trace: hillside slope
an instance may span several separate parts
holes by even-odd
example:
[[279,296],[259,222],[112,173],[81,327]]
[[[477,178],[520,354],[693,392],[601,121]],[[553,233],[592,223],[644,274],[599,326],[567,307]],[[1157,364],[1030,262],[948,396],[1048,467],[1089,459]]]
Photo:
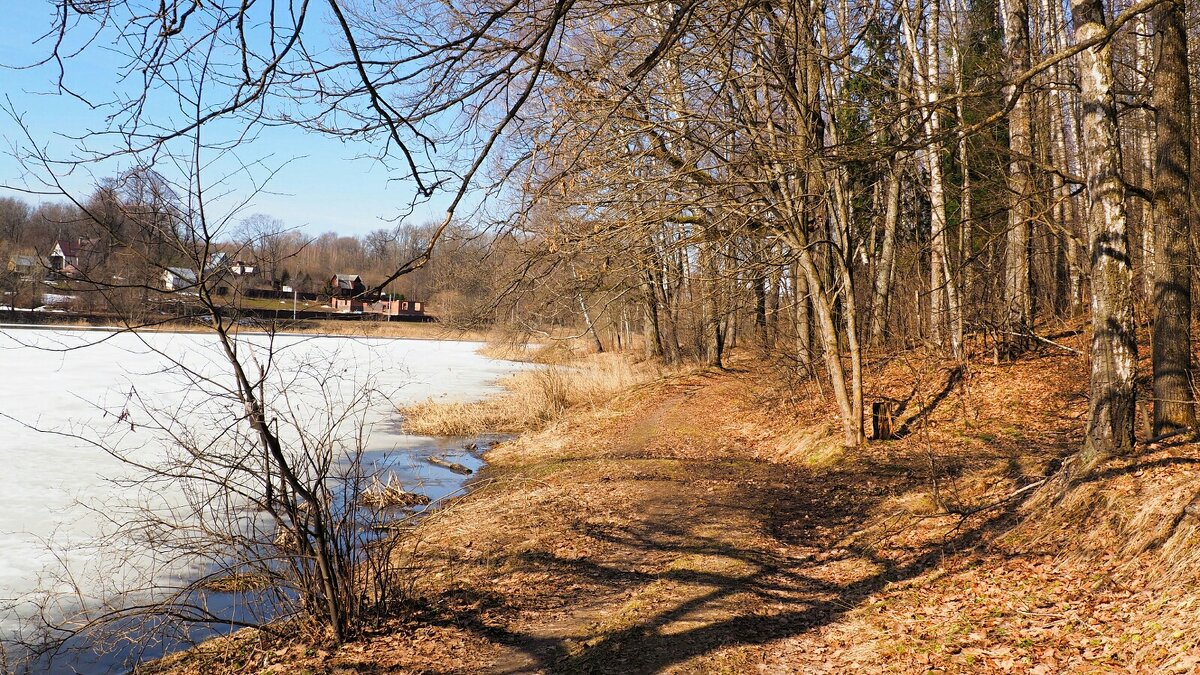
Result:
[[[900,438],[851,451],[838,448],[835,411],[811,380],[777,378],[780,368],[744,357],[728,371],[690,373],[627,391],[608,404],[572,412],[551,427],[498,446],[489,453],[490,468],[476,490],[422,525],[402,560],[411,572],[412,619],[392,621],[362,640],[325,653],[262,644],[247,649],[256,667],[323,672],[926,672],[1024,672],[1191,671],[1200,661],[1197,524],[1183,510],[1196,493],[1200,452],[1193,444],[1147,448],[1067,492],[1045,481],[1078,446],[1086,407],[1086,360],[1054,348],[1002,366],[976,362],[959,371],[917,354],[870,364],[867,398],[905,401]],[[232,671],[245,660],[224,659]]]

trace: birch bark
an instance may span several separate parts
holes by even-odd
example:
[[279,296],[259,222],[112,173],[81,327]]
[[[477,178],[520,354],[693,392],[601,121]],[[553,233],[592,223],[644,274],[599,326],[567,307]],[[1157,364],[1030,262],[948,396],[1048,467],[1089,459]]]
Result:
[[[1130,451],[1134,440],[1134,383],[1137,352],[1133,302],[1133,283],[1128,226],[1113,80],[1111,41],[1101,41],[1079,53],[1082,138],[1085,149],[1084,173],[1088,189],[1088,231],[1092,278],[1091,297],[1093,334],[1091,346],[1090,400],[1085,444],[1082,456],[1085,472],[1109,456]],[[1097,38],[1105,32],[1105,14],[1102,0],[1071,0],[1076,42]]]

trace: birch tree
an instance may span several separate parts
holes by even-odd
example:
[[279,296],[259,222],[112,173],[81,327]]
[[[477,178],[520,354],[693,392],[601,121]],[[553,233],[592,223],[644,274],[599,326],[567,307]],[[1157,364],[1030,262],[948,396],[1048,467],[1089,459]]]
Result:
[[[1010,85],[1009,97],[1014,100],[1008,116],[1009,146],[1008,180],[1011,198],[1005,249],[1004,321],[1009,354],[1022,351],[1028,342],[1028,335],[1033,328],[1033,310],[1030,283],[1030,247],[1031,241],[1033,185],[1030,163],[1033,153],[1030,97],[1018,83]],[[1028,0],[1002,0],[1004,33],[1010,76],[1013,80],[1030,67],[1029,22]]]
[[1134,385],[1137,353],[1133,300],[1133,278],[1120,144],[1118,136],[1116,101],[1113,90],[1112,45],[1106,36],[1106,18],[1102,0],[1071,0],[1076,43],[1094,42],[1079,54],[1085,178],[1088,192],[1088,230],[1092,288],[1091,293],[1092,327],[1089,413],[1083,455],[1085,468],[1105,458],[1131,449],[1134,441]]

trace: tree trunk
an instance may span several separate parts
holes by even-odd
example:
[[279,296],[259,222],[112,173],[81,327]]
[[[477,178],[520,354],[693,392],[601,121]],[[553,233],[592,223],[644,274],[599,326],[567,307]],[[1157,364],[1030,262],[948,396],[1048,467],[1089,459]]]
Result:
[[901,157],[898,153],[891,159],[885,198],[886,203],[883,230],[878,262],[875,270],[871,322],[871,343],[878,346],[883,343],[889,307],[895,251],[896,234],[899,220],[901,183],[902,175]]
[[[813,306],[816,311],[817,324],[823,344],[826,363],[834,393],[840,409],[843,431],[843,442],[848,447],[857,447],[863,443],[865,436],[862,416],[861,383],[852,379],[851,386],[848,390],[838,333],[833,314],[831,299],[824,290],[817,267],[807,246],[800,246],[800,263],[808,284]],[[857,360],[852,357],[852,365]]]
[[1191,321],[1191,216],[1189,188],[1191,149],[1191,110],[1189,75],[1187,65],[1187,38],[1181,1],[1166,1],[1155,9],[1155,53],[1153,92],[1156,131],[1155,176],[1153,197],[1154,255],[1154,277],[1152,344],[1154,404],[1153,435],[1157,435],[1195,424],[1195,410],[1191,381],[1190,335]]
[[[932,342],[949,346],[956,356],[961,356],[962,340],[962,323],[956,288],[949,264],[949,257],[944,178],[942,168],[942,150],[940,116],[935,106],[939,96],[940,70],[939,36],[940,28],[940,1],[932,0],[926,20],[925,50],[922,54],[911,26],[905,23],[906,43],[918,74],[916,81],[916,95],[927,108],[924,114],[925,147],[923,151],[929,184],[931,250],[930,254],[929,332]],[[945,339],[944,328],[948,330],[949,340]]]
[[809,293],[807,279],[798,262],[793,262],[791,269],[794,309],[795,348],[799,365],[808,366],[812,358],[809,301]]
[[[1142,233],[1141,250],[1143,295],[1148,305],[1155,299],[1156,274],[1155,269],[1156,249],[1154,219],[1154,202],[1141,199],[1136,201]],[[1149,190],[1154,184],[1154,163],[1152,159],[1155,145],[1152,138],[1156,124],[1154,111],[1142,107],[1135,118],[1141,122],[1137,131],[1137,149],[1139,156],[1134,163],[1138,169],[1133,178]],[[1135,44],[1134,57],[1137,64],[1147,64],[1139,69],[1134,85],[1139,91],[1145,91],[1151,87],[1151,78],[1155,78],[1154,85],[1158,85],[1158,77],[1149,73],[1152,55],[1151,38],[1157,36],[1157,30],[1152,36],[1149,15],[1144,13],[1136,18],[1133,33]],[[1154,86],[1153,92],[1156,97],[1159,89]],[[1139,97],[1141,102],[1145,102],[1145,97]],[[1157,96],[1153,102],[1157,104]]]
[[[1030,244],[1033,213],[1031,201],[1034,193],[1029,159],[1033,156],[1030,105],[1030,97],[1021,90],[1009,94],[1017,96],[1009,116],[1009,184],[1010,192],[1009,227],[1006,239],[1004,298],[1005,302],[1004,325],[1009,333],[1006,337],[1007,351],[1010,356],[1027,348],[1033,325],[1030,273]],[[1005,42],[1008,55],[1010,77],[1014,76],[1030,68],[1030,59],[1027,0],[1003,0]]]
[[666,354],[663,337],[658,299],[658,294],[655,288],[657,284],[654,273],[646,270],[643,274],[643,286],[645,318],[649,332],[646,341],[646,354],[652,358],[665,358]]
[[[1111,41],[1102,41],[1079,54],[1085,175],[1088,186],[1088,230],[1092,277],[1092,336],[1089,412],[1085,444],[1082,456],[1085,472],[1107,457],[1131,450],[1134,441],[1136,344],[1133,304],[1133,282],[1129,237],[1113,81]],[[1076,42],[1083,42],[1105,33],[1105,16],[1102,0],[1071,0]]]
[[767,276],[765,272],[764,256],[761,244],[756,243],[751,280],[754,299],[754,321],[756,341],[761,349],[769,350],[767,326]]

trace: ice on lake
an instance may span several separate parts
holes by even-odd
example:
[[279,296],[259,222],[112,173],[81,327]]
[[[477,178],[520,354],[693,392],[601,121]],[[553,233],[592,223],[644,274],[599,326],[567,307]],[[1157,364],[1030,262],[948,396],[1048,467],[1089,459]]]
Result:
[[[212,335],[183,333],[117,333],[45,329],[0,329],[0,480],[0,607],[50,581],[59,568],[87,568],[93,553],[86,545],[103,525],[107,505],[126,496],[115,479],[130,475],[131,468],[105,450],[115,448],[135,459],[150,461],[158,454],[171,451],[161,428],[163,419],[174,420],[176,433],[216,434],[231,412],[221,392],[233,383]],[[270,405],[299,416],[328,414],[358,400],[364,409],[356,418],[366,424],[368,459],[388,458],[406,480],[422,481],[424,490],[436,498],[458,486],[457,480],[417,460],[417,455],[438,450],[437,441],[403,435],[396,424],[394,405],[431,398],[471,399],[490,393],[497,379],[521,366],[477,355],[478,343],[443,341],[296,336],[275,336],[266,396]],[[268,364],[265,336],[244,336],[240,347],[251,363]],[[0,638],[17,629],[16,613],[0,614]]]

